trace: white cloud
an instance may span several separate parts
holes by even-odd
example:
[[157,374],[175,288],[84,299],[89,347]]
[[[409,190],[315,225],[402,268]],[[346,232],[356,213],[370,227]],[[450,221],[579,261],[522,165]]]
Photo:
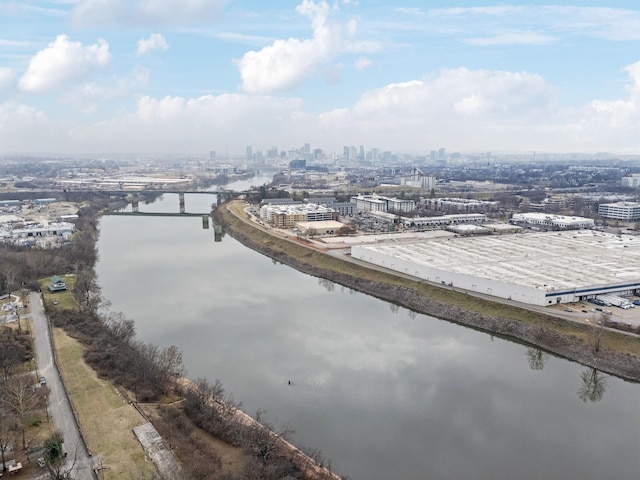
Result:
[[165,37],[161,34],[156,33],[152,33],[149,38],[143,39],[138,40],[137,45],[137,55],[139,56],[144,55],[149,52],[156,49],[164,50],[168,50],[169,46],[166,41]]
[[164,26],[187,25],[196,22],[208,21],[218,17],[226,0],[140,0],[136,1],[122,0],[81,0],[71,12],[71,20],[74,25],[82,27],[90,27],[100,25],[128,26],[147,25],[156,28]]
[[374,51],[377,45],[371,42],[360,42],[356,40],[357,24],[352,20],[344,26],[330,20],[332,10],[338,6],[330,7],[326,1],[316,3],[310,0],[304,0],[296,9],[298,13],[310,18],[314,37],[307,39],[290,38],[286,40],[278,40],[258,51],[249,51],[241,59],[236,61],[242,80],[242,87],[245,92],[264,94],[286,91],[295,87],[315,72],[318,66],[327,63],[343,52]]
[[491,45],[520,44],[547,44],[559,38],[575,36],[605,39],[613,41],[633,41],[640,40],[640,11],[622,8],[602,7],[551,5],[500,5],[483,7],[458,7],[434,9],[402,8],[394,8],[393,12],[401,15],[402,22],[387,22],[382,24],[394,30],[414,30],[460,37],[466,44],[485,46]]
[[463,39],[463,42],[474,46],[517,45],[515,44],[528,45],[544,45],[553,43],[557,40],[554,36],[540,34],[535,32],[523,31],[518,32],[514,31],[510,32],[502,32],[486,37],[476,37]]
[[28,68],[24,75],[19,79],[19,88],[24,91],[33,92],[41,92],[53,90],[87,77],[97,69],[103,68],[109,63],[111,56],[109,52],[109,46],[105,40],[99,38],[98,43],[85,47],[79,42],[73,42],[65,35],[59,35],[54,42],[50,43],[46,48],[40,51],[30,60]]
[[12,69],[8,68],[0,67],[0,93],[7,91],[14,87],[16,82],[16,74]]
[[0,143],[4,152],[8,153],[15,152],[42,152],[50,147],[60,148],[65,146],[65,142],[58,142],[60,138],[65,138],[66,133],[59,122],[51,122],[43,112],[33,107],[12,102],[0,104]]
[[145,68],[137,66],[131,74],[123,77],[115,77],[105,80],[100,83],[94,82],[90,82],[83,85],[68,92],[62,96],[62,101],[72,105],[79,111],[86,113],[92,113],[107,102],[111,105],[114,100],[125,99],[131,99],[137,95],[137,90],[148,83],[149,75],[149,71]]
[[367,59],[369,58],[364,57],[360,56],[362,57],[358,57],[355,63],[355,68],[358,70],[363,70],[369,68],[372,64],[371,60]]
[[[458,69],[443,70],[416,80],[390,84],[366,92],[354,106],[313,114],[308,113],[300,99],[240,94],[207,95],[195,98],[168,96],[163,98],[141,97],[133,111],[115,114],[109,120],[91,124],[76,122],[74,128],[62,128],[58,122],[49,121],[42,112],[27,106],[0,105],[0,142],[5,150],[170,153],[204,152],[229,148],[229,152],[242,152],[245,145],[297,145],[304,140],[332,152],[340,151],[343,145],[356,144],[399,151],[425,151],[444,144],[460,151],[478,150],[547,151],[594,151],[635,152],[640,134],[640,61],[623,69],[629,78],[627,94],[615,100],[595,100],[578,109],[561,108],[556,101],[554,87],[539,75],[523,72]],[[99,100],[109,96],[130,95],[137,80],[125,79],[108,85],[87,84],[79,94]],[[141,82],[146,74],[140,72]]]
[[252,97],[240,94],[225,94],[217,96],[206,95],[197,98],[167,97],[159,99],[146,96],[140,99],[134,112],[89,126],[79,126],[72,133],[72,142],[79,150],[108,152],[116,150],[137,152],[203,152],[229,145],[231,151],[247,143],[265,144],[282,139],[290,132],[296,135],[302,135],[306,127],[303,120],[306,116],[300,113],[301,104],[300,100],[269,97]]

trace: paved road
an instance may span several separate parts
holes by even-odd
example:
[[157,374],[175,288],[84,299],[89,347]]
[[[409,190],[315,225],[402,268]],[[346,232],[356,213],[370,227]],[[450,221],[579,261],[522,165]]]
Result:
[[67,454],[65,469],[73,467],[71,478],[79,480],[93,480],[94,476],[92,468],[92,461],[81,439],[71,408],[69,400],[63,387],[59,372],[53,361],[52,345],[48,320],[44,312],[41,297],[36,293],[30,293],[29,297],[33,327],[38,368],[38,375],[44,376],[51,391],[49,399],[49,411],[56,429],[62,433],[64,440],[64,449]]

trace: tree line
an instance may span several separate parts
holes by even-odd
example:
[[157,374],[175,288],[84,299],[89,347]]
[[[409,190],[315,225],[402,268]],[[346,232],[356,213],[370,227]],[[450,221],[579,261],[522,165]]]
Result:
[[[307,461],[293,460],[290,452],[279,439],[286,439],[293,432],[289,427],[279,428],[267,422],[262,411],[256,414],[257,422],[242,422],[239,407],[226,395],[220,382],[210,382],[202,378],[185,388],[182,352],[175,345],[163,348],[136,339],[135,324],[123,314],[108,311],[95,275],[94,267],[98,256],[96,244],[98,234],[97,217],[99,210],[93,207],[84,207],[90,210],[83,211],[70,247],[72,268],[76,275],[72,293],[79,308],[71,310],[52,304],[45,305],[49,317],[55,326],[61,327],[84,345],[84,360],[100,375],[129,390],[136,402],[157,402],[170,396],[178,396],[183,400],[174,404],[161,406],[159,418],[154,424],[164,438],[170,442],[181,458],[185,479],[212,479],[231,480],[301,478],[311,478],[304,472],[318,461],[327,463],[316,450]],[[241,467],[233,472],[224,471],[221,461],[194,432],[197,427],[243,452]]]

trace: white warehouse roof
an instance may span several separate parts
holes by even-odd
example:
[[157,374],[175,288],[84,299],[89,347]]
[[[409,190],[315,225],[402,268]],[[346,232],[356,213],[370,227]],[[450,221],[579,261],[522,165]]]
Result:
[[[510,297],[511,293],[499,294],[497,290],[512,290],[518,294],[512,298],[533,303],[546,304],[541,302],[539,296],[551,298],[559,292],[570,292],[574,295],[590,295],[592,290],[601,290],[607,286],[637,285],[631,288],[640,288],[640,238],[626,235],[619,236],[593,231],[576,231],[533,233],[493,236],[448,238],[407,244],[353,246],[352,252],[353,257],[407,273],[418,275],[422,278],[447,280],[461,287],[467,284],[475,286],[477,279],[491,283],[489,290],[498,296]],[[561,301],[574,301],[566,296]]]

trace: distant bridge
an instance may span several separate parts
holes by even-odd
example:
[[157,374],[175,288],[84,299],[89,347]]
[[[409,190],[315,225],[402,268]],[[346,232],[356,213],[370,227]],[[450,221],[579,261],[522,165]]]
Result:
[[[216,195],[216,202],[218,206],[229,199],[252,193],[252,190],[239,192],[235,191],[206,191],[168,190],[142,190],[132,191],[120,190],[108,191],[104,190],[100,192],[110,196],[121,197],[125,197],[131,202],[132,208],[132,212],[109,212],[108,215],[136,215],[159,216],[196,216],[209,215],[211,212],[197,213],[190,213],[185,211],[185,194]],[[179,201],[179,213],[157,213],[139,212],[139,200],[147,196],[156,196],[164,194],[177,194]]]
[[112,216],[141,216],[164,217],[209,217],[211,213],[200,213],[184,212],[180,213],[162,212],[151,212],[129,211],[108,211],[103,213],[103,215]]

